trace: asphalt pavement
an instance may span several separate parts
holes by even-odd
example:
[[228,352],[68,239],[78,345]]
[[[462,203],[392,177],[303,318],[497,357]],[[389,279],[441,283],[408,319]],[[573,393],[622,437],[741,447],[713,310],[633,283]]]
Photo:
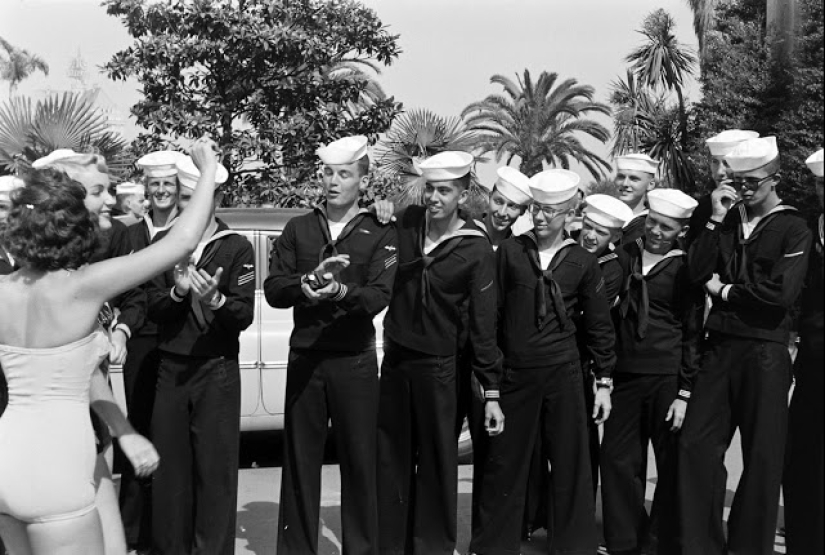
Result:
[[[237,518],[236,555],[275,555],[282,456],[281,434],[276,432],[244,434],[242,445]],[[319,555],[341,555],[340,492],[340,479],[333,449],[328,448],[322,475],[321,523],[319,531]],[[461,554],[466,553],[470,538],[470,507],[472,492],[472,465],[461,465],[459,469],[458,500],[458,541],[456,553]],[[735,487],[742,473],[740,440],[737,435],[727,457],[729,475],[725,514],[727,518]],[[543,531],[538,531],[531,542],[522,542],[522,555],[547,554],[546,536]],[[656,479],[655,462],[651,451],[648,466],[650,475],[648,480],[647,499],[651,501]],[[777,536],[776,554],[785,554],[783,538]],[[597,520],[600,528],[602,522],[600,501],[597,506]]]

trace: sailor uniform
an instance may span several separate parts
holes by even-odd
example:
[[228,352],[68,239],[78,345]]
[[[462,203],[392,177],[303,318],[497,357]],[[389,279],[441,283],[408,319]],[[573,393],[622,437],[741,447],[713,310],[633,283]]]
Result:
[[[376,466],[379,385],[373,318],[389,304],[398,258],[394,226],[382,226],[373,214],[363,210],[345,225],[337,236],[331,231],[324,205],[310,213],[291,219],[273,247],[269,275],[264,284],[264,293],[269,304],[277,308],[293,308],[294,328],[290,339],[285,418],[285,458],[282,476],[277,553],[289,554],[317,553],[320,502],[321,472],[329,418],[332,422],[341,469],[343,548],[348,554],[378,555],[378,524]],[[333,299],[316,302],[308,300],[301,290],[301,276],[314,270],[323,259],[338,254],[349,255],[350,265],[338,275],[341,293]]]
[[[123,365],[124,391],[129,420],[137,432],[151,440],[151,422],[154,406],[159,360],[159,354],[157,350],[157,323],[146,317],[142,326],[132,334],[127,344],[128,355]],[[129,546],[142,548],[151,546],[151,525],[152,519],[151,480],[137,479],[133,469],[127,463],[122,470],[119,492],[119,503],[127,544]],[[159,231],[165,231],[175,220],[171,219],[169,225],[161,228],[154,228],[151,210],[140,220],[127,228],[133,250],[138,251],[150,245]],[[144,292],[148,285],[144,284]]]
[[[672,422],[665,421],[670,405],[678,397],[688,401],[699,363],[698,352],[702,336],[703,290],[691,282],[687,273],[686,253],[679,249],[671,250],[649,269],[645,268],[644,238],[622,248],[627,255],[623,260],[626,282],[615,318],[617,366],[614,372],[613,409],[604,427],[601,466],[605,535],[609,551],[623,551],[643,548],[651,525],[672,509],[673,486],[670,482],[675,468],[675,436],[670,430]],[[648,442],[653,444],[659,478],[650,521],[645,508]]]
[[823,478],[825,474],[823,457],[825,440],[823,430],[823,391],[825,387],[823,368],[825,364],[825,328],[823,324],[825,307],[823,257],[825,247],[823,214],[813,222],[814,246],[811,250],[805,286],[800,297],[799,337],[800,345],[794,368],[796,382],[789,412],[788,438],[783,486],[787,553],[793,555],[824,553],[822,524],[825,513]]
[[425,207],[411,206],[397,215],[398,249],[398,269],[388,312],[384,321],[385,351],[380,380],[379,436],[379,505],[380,551],[383,555],[410,553],[409,545],[415,555],[452,554],[456,542],[457,458],[454,424],[456,416],[456,353],[458,346],[458,329],[465,303],[473,358],[472,368],[488,399],[497,399],[501,359],[496,343],[495,326],[496,295],[493,253],[484,235],[470,219],[450,238],[440,242],[426,255],[424,249],[427,224]]
[[795,209],[780,205],[764,216],[751,231],[744,205],[733,205],[722,224],[710,219],[691,246],[688,257],[690,277],[700,286],[716,272],[727,286],[714,302],[706,323],[708,336],[686,419],[678,442],[677,513],[680,517],[680,542],[684,555],[722,554],[725,548],[722,513],[725,488],[724,454],[737,427],[742,435],[744,468],[728,521],[727,550],[744,553],[772,553],[779,498],[788,416],[787,394],[791,377],[791,364],[787,347],[791,325],[791,312],[804,281],[811,239],[807,226]]
[[649,210],[645,209],[634,217],[623,226],[621,239],[619,243],[622,246],[636,242],[636,240],[644,236],[645,232],[645,223]]
[[218,287],[220,299],[217,305],[209,306],[197,298],[193,291],[180,298],[175,292],[172,268],[153,279],[149,287],[149,315],[157,322],[160,358],[157,391],[152,421],[153,442],[164,462],[153,477],[153,534],[155,548],[164,553],[231,553],[234,549],[240,409],[239,334],[253,322],[255,290],[255,258],[251,243],[218,220],[216,232],[207,241],[201,257],[194,260],[195,266],[214,276],[219,267],[224,269]]
[[505,363],[501,405],[508,422],[503,433],[490,438],[479,511],[479,523],[474,528],[470,551],[489,555],[518,553],[531,455],[540,429],[552,470],[550,552],[595,553],[596,547],[595,506],[588,463],[589,459],[585,407],[574,316],[579,311],[597,377],[609,377],[615,363],[613,348],[614,335],[604,291],[604,281],[596,258],[570,239],[565,240],[547,268],[541,267],[537,240],[532,232],[506,240],[497,251],[499,302],[499,335]]

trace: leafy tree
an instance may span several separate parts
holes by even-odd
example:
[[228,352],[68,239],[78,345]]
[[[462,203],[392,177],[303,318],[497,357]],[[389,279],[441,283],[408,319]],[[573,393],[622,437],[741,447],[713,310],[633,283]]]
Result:
[[361,68],[369,60],[387,66],[400,54],[396,35],[389,34],[374,12],[352,0],[170,0],[161,4],[144,0],[104,0],[108,14],[120,17],[135,41],[132,46],[115,54],[104,67],[111,79],[122,80],[134,76],[142,85],[144,98],[131,108],[138,124],[149,131],[136,142],[136,148],[155,147],[180,138],[193,138],[210,132],[222,148],[234,182],[253,203],[256,196],[272,190],[263,200],[291,193],[314,176],[317,166],[315,151],[319,145],[349,134],[375,135],[387,129],[401,105],[385,97]]
[[[754,0],[734,0],[718,7],[716,14],[716,29],[708,35],[707,50],[701,82],[703,97],[694,107],[695,132],[692,156],[700,168],[706,167],[703,140],[719,131],[730,128],[754,129],[764,135],[777,135],[782,159],[782,182],[780,192],[783,200],[803,210],[813,210],[810,176],[804,164],[805,157],[823,145],[823,0],[800,0],[797,13],[799,26],[796,52],[788,65],[777,65],[772,54],[771,37],[765,33],[765,4]],[[703,173],[703,181],[709,185],[710,178]]]
[[580,85],[574,78],[558,83],[558,74],[542,72],[535,83],[527,71],[515,81],[501,75],[493,75],[491,84],[501,85],[505,94],[490,94],[483,100],[468,105],[462,113],[469,129],[479,133],[480,137],[476,146],[482,153],[493,152],[497,161],[504,159],[508,166],[515,156],[521,159],[521,171],[529,176],[542,171],[542,162],[567,169],[573,160],[579,162],[595,177],[610,169],[610,164],[583,144],[580,138],[583,134],[604,143],[611,135],[606,127],[587,116],[597,114],[610,115],[609,107],[593,100],[594,90],[592,86]]
[[625,60],[632,64],[631,68],[641,83],[654,89],[663,89],[675,92],[678,98],[680,139],[683,149],[687,143],[687,113],[682,88],[687,77],[689,77],[696,62],[696,57],[683,45],[678,42],[673,31],[675,23],[672,17],[663,9],[658,9],[647,16],[640,31],[646,38],[646,42],[633,51]]
[[90,151],[100,152],[108,159],[113,159],[124,149],[125,143],[118,133],[111,130],[106,115],[98,109],[87,95],[67,92],[61,95],[55,94],[35,103],[30,98],[19,96],[12,97],[8,102],[0,106],[0,166],[4,166],[6,170],[15,173],[36,159],[60,148],[68,148],[79,152]]
[[49,66],[42,58],[23,49],[15,47],[0,36],[0,49],[5,50],[5,56],[0,56],[0,79],[9,82],[9,94],[11,97],[18,85],[36,71],[41,71],[47,76],[49,72]]
[[[399,207],[423,203],[424,181],[416,166],[419,162],[435,154],[445,151],[459,151],[472,152],[476,147],[479,134],[466,128],[460,118],[445,118],[425,109],[416,109],[404,113],[396,118],[386,135],[376,145],[376,165],[380,174],[384,175],[389,182],[398,184],[388,189],[390,199]],[[471,185],[471,196],[470,211],[474,213],[481,209],[481,200],[487,194],[474,176]],[[477,157],[478,162],[484,158]]]

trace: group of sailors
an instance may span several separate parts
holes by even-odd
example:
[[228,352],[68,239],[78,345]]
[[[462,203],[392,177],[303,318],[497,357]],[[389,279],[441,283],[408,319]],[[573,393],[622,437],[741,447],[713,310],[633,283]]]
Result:
[[[578,174],[550,168],[529,178],[510,166],[499,169],[486,212],[478,221],[466,215],[474,157],[464,152],[441,152],[419,163],[425,202],[396,212],[390,202],[363,209],[358,200],[370,182],[367,138],[346,136],[319,149],[325,198],[313,211],[291,219],[273,245],[263,296],[272,307],[294,309],[287,374],[284,449],[276,550],[280,555],[318,553],[323,446],[331,431],[340,463],[344,554],[433,555],[454,553],[457,527],[457,434],[466,416],[474,445],[471,554],[518,554],[524,532],[546,525],[550,553],[597,553],[596,494],[600,475],[605,538],[609,554],[772,554],[780,493],[783,486],[788,554],[823,552],[822,509],[823,215],[809,227],[797,209],[781,204],[780,155],[774,138],[731,129],[706,140],[716,189],[698,201],[676,189],[656,188],[657,161],[637,152],[616,158],[616,196],[593,194],[581,201]],[[234,553],[240,402],[238,336],[253,321],[256,280],[253,247],[214,216],[194,254],[124,298],[111,300],[112,361],[124,363],[127,408],[133,427],[153,442],[162,462],[149,482],[128,468],[121,478],[120,505],[128,547],[166,554]],[[152,208],[131,227],[111,219],[109,257],[140,250],[169,232],[197,186],[199,173],[190,158],[164,150],[138,159]],[[725,454],[737,429],[742,437],[743,472],[724,531]],[[85,185],[95,182],[77,169],[77,153],[61,150],[34,165],[60,168]],[[658,479],[651,512],[645,508],[648,444],[653,445]],[[373,318],[385,309],[383,359],[379,372]],[[807,159],[822,203],[823,150]],[[799,334],[799,353],[794,370],[788,349],[793,331]],[[115,201],[104,190],[97,212],[103,220]],[[0,269],[15,265],[0,245]],[[219,165],[215,182],[224,182],[229,174]],[[578,209],[582,228],[570,233]],[[788,395],[795,374],[796,384],[789,411]]]

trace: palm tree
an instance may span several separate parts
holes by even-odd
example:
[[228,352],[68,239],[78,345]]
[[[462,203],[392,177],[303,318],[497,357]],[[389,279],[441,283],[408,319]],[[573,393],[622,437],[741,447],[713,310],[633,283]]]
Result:
[[679,112],[679,126],[682,147],[685,148],[687,143],[687,116],[682,88],[686,78],[690,76],[697,60],[694,54],[677,40],[673,32],[675,25],[673,18],[663,9],[658,9],[647,16],[640,31],[646,38],[646,42],[629,54],[625,60],[632,64],[631,68],[641,83],[654,89],[663,89],[675,92],[678,98]]
[[699,47],[700,58],[704,58],[706,52],[705,41],[706,35],[712,28],[716,8],[720,0],[686,0],[693,12],[694,16],[694,30],[698,41]]
[[625,81],[621,78],[611,83],[611,91],[610,102],[613,106],[614,130],[611,153],[614,157],[631,152],[638,152],[649,139],[653,132],[656,114],[661,111],[665,101],[662,96],[655,97],[648,88],[641,86],[632,71],[628,69]]
[[677,187],[683,190],[692,190],[694,179],[694,169],[681,145],[680,138],[678,106],[672,103],[668,104],[663,96],[655,96],[648,87],[641,86],[631,71],[628,71],[626,80],[619,79],[612,84],[612,92],[610,100],[614,107],[614,120],[615,130],[611,152],[615,156],[631,152],[644,152],[661,162],[662,178],[670,187]]
[[13,97],[4,105],[0,105],[0,165],[14,172],[58,148],[69,148],[79,152],[94,150],[109,158],[116,156],[126,146],[119,134],[111,131],[106,116],[96,108],[90,99],[82,94],[65,93],[61,96],[56,94],[38,102],[33,107],[30,99],[23,97]]
[[468,105],[462,113],[469,129],[480,133],[477,148],[483,153],[493,151],[497,162],[505,158],[508,166],[514,157],[521,158],[521,171],[530,176],[542,170],[544,163],[569,169],[571,161],[578,161],[595,177],[610,169],[609,163],[583,145],[579,137],[588,136],[604,143],[610,138],[609,130],[601,124],[584,116],[592,114],[610,115],[609,106],[593,101],[594,89],[571,79],[558,83],[558,73],[541,72],[537,82],[533,82],[529,71],[525,70],[523,76],[514,81],[502,75],[493,75],[491,82],[504,88],[504,94],[491,94],[481,101]]
[[0,46],[6,53],[5,58],[0,57],[0,79],[4,80],[9,82],[9,95],[11,96],[16,89],[20,82],[27,78],[36,71],[41,71],[47,76],[49,72],[49,66],[42,58],[23,49],[15,47],[0,36]]
[[349,102],[344,106],[350,116],[354,117],[364,109],[373,106],[378,102],[386,99],[386,93],[375,78],[381,73],[380,67],[372,61],[362,58],[347,58],[330,67],[326,73],[327,77],[332,80],[339,80],[358,83],[362,88],[357,100]]
[[[420,204],[423,200],[424,181],[417,167],[419,162],[437,153],[449,150],[471,152],[475,149],[478,139],[477,134],[465,128],[460,118],[445,118],[425,109],[416,109],[403,113],[396,118],[385,136],[376,144],[375,153],[377,171],[388,179],[397,181],[400,185],[398,192],[392,199],[399,208],[412,204]],[[475,176],[471,183],[471,202],[470,211],[474,212],[484,193]],[[484,158],[476,157],[477,162]]]

